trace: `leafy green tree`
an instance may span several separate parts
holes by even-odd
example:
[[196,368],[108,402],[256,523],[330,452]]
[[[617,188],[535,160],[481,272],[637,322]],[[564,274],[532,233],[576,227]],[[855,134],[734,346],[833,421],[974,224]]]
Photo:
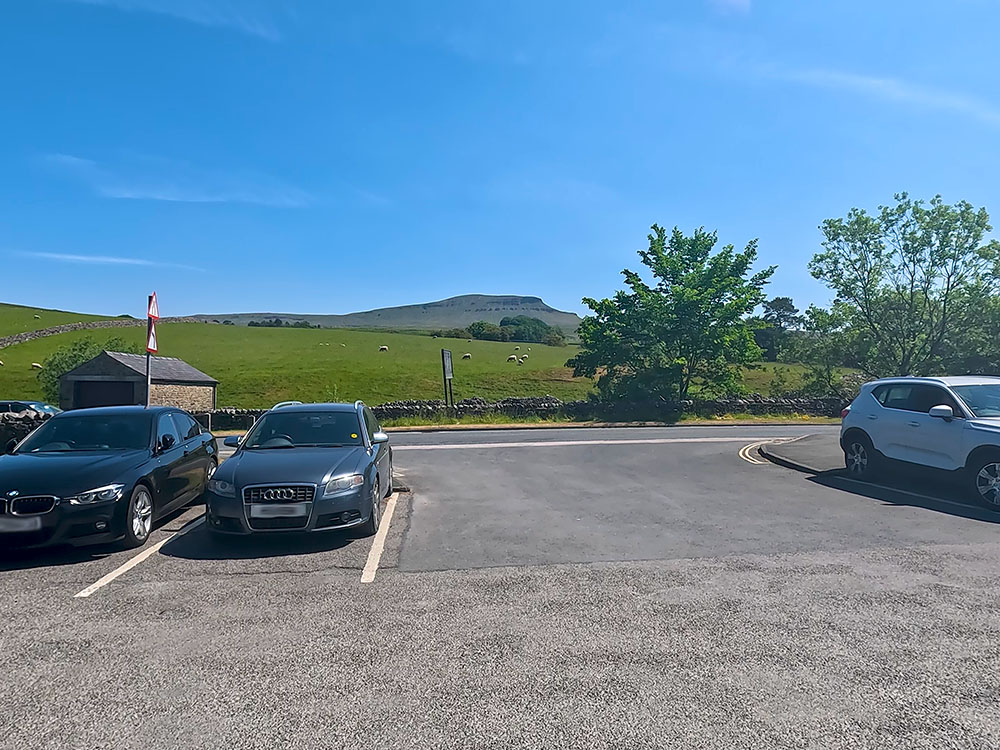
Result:
[[522,315],[505,317],[500,322],[500,327],[508,332],[509,340],[534,343],[542,343],[547,336],[553,341],[555,336],[564,338],[560,329],[549,325],[539,319]]
[[38,371],[37,376],[45,400],[58,405],[59,399],[59,378],[64,374],[99,355],[103,351],[112,351],[128,353],[144,353],[144,348],[137,344],[129,344],[117,337],[110,338],[102,344],[89,337],[83,337],[57,349],[43,361],[43,369]]
[[473,338],[482,340],[501,341],[509,341],[509,333],[496,324],[486,321],[478,321],[471,324],[468,328],[469,332]]
[[991,230],[987,212],[963,201],[953,206],[945,204],[938,195],[928,203],[912,200],[904,193],[895,196],[895,206],[882,206],[874,217],[854,207],[845,218],[829,219],[820,226],[824,234],[823,250],[808,264],[812,275],[830,285],[849,317],[849,324],[871,341],[861,366],[870,375],[926,374],[938,367],[946,342],[957,321],[956,299],[999,278],[1000,244],[993,240],[984,244],[984,235]]
[[790,331],[801,326],[803,318],[790,297],[776,297],[763,303],[763,315],[749,319],[756,330],[754,334],[756,343],[763,350],[763,358],[768,361],[777,361],[786,349]]
[[775,297],[762,303],[763,313],[762,318],[768,324],[783,331],[794,329],[800,326],[803,320],[799,310],[794,304],[790,297]]
[[844,304],[837,304],[828,309],[810,305],[803,317],[803,331],[795,337],[791,354],[807,368],[801,391],[811,396],[830,397],[844,397],[846,392],[843,382],[843,368],[857,365],[858,360],[864,358],[865,340],[851,324],[850,310]]
[[641,401],[657,399],[672,402],[685,399],[694,383],[709,392],[736,391],[739,387],[739,367],[759,359],[761,353],[746,318],[764,299],[763,289],[774,272],[774,267],[750,274],[757,255],[757,241],[751,241],[743,252],[736,252],[731,244],[714,253],[718,235],[699,229],[689,238],[676,228],[670,233],[654,224],[647,249],[638,252],[642,262],[652,274],[653,284],[647,283],[637,272],[623,270],[627,290],[620,291],[610,300],[583,299],[595,314],[584,318],[579,329],[582,350],[568,362],[577,376],[595,377],[602,397]]

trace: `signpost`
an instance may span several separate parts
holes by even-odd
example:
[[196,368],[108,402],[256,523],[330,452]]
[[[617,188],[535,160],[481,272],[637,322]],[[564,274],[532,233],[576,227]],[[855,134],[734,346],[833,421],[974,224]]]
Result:
[[160,316],[159,313],[156,292],[148,297],[146,363],[146,406],[151,406],[151,356],[158,351],[158,347],[155,326]]
[[453,369],[452,354],[451,350],[441,349],[442,359],[443,377],[445,402],[446,406],[454,406],[454,401],[452,384],[453,378]]

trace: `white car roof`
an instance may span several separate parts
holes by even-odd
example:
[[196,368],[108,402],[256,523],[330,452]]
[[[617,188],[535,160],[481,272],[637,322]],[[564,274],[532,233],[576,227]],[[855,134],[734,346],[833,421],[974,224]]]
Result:
[[940,384],[948,386],[976,385],[985,384],[1000,384],[1000,377],[996,376],[976,375],[965,375],[961,376],[923,377],[903,377],[884,378],[873,382],[875,383],[904,382],[929,383]]

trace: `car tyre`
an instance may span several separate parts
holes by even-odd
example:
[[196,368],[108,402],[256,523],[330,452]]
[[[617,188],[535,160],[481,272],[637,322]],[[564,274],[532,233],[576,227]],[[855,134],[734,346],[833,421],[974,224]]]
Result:
[[388,479],[388,486],[387,490],[383,496],[387,498],[393,494],[394,489],[393,469],[391,459],[389,464]]
[[360,528],[362,536],[372,536],[377,532],[381,522],[382,502],[382,498],[379,481],[376,475],[373,486],[372,499],[372,509],[368,520]]
[[1000,452],[977,456],[968,466],[966,471],[968,488],[972,498],[982,506],[994,512],[1000,513]]
[[844,443],[845,467],[849,476],[855,479],[866,481],[870,481],[878,475],[880,468],[880,459],[870,439],[861,432],[849,433]]
[[152,528],[154,509],[154,504],[151,492],[145,485],[139,484],[132,491],[126,512],[125,525],[125,532],[120,545],[127,549],[137,548],[143,546],[149,538]]

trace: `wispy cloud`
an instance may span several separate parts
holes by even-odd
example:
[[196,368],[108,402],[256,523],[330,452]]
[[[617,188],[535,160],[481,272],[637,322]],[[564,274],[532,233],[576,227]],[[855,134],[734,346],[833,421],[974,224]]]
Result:
[[19,252],[20,256],[66,263],[94,265],[107,265],[169,268],[196,271],[202,271],[203,269],[188,265],[125,257],[85,255],[43,252]]
[[130,156],[111,165],[67,154],[48,154],[43,157],[45,164],[87,185],[97,194],[107,198],[198,203],[243,203],[282,208],[294,208],[310,204],[314,198],[307,192],[267,176],[249,173],[227,173],[199,168],[187,163],[147,156]]
[[204,26],[228,28],[271,41],[280,41],[281,35],[277,28],[266,16],[259,7],[253,7],[254,3],[244,0],[66,0],[72,2],[109,7],[129,12],[145,12],[169,16]]
[[805,69],[799,70],[771,67],[762,67],[757,70],[761,77],[801,84],[817,88],[857,93],[885,101],[899,102],[969,117],[993,125],[1000,125],[1000,108],[987,101],[954,91],[924,86],[889,77],[879,77],[827,69]]

